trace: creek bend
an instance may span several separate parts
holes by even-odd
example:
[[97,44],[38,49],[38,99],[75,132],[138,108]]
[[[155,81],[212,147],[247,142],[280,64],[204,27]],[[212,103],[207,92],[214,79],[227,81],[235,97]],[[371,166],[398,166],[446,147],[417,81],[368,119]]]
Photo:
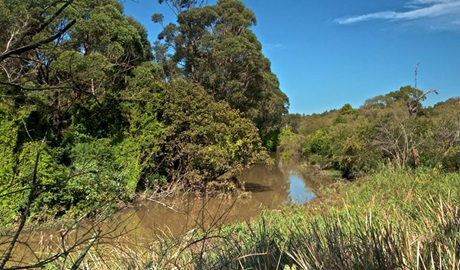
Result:
[[147,200],[132,208],[126,209],[117,214],[113,222],[125,223],[130,236],[136,242],[144,242],[160,231],[176,235],[185,233],[196,226],[221,225],[238,220],[248,220],[260,213],[264,209],[276,209],[288,204],[304,204],[311,200],[315,197],[315,193],[320,187],[330,183],[335,179],[327,176],[313,175],[305,172],[297,162],[283,162],[276,160],[274,165],[255,165],[249,169],[243,171],[239,179],[245,182],[245,189],[251,195],[246,198],[225,198],[221,196],[205,198],[189,195],[172,198],[162,198],[158,200]]

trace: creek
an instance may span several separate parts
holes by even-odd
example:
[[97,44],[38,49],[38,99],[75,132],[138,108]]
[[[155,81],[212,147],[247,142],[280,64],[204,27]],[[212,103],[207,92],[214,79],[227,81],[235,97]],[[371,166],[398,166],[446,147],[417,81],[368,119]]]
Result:
[[[197,226],[218,226],[238,220],[248,220],[257,215],[264,209],[275,210],[289,204],[304,204],[315,198],[315,192],[321,187],[330,183],[335,179],[331,177],[323,176],[306,173],[297,162],[282,162],[277,160],[274,165],[256,165],[242,172],[239,180],[245,183],[245,190],[250,195],[243,198],[230,198],[221,196],[208,198],[189,195],[173,198],[163,198],[156,200],[147,200],[132,208],[123,210],[117,215],[115,222],[125,225],[130,233],[130,238],[138,242],[144,242],[160,231],[175,235],[182,234]],[[125,224],[124,220],[130,221]]]
[[[304,204],[315,198],[315,193],[320,188],[334,181],[333,177],[309,173],[296,162],[282,162],[277,160],[274,165],[256,165],[242,172],[239,180],[245,183],[245,190],[248,196],[237,198],[229,196],[198,196],[191,194],[175,197],[161,197],[157,199],[144,200],[117,213],[114,217],[107,220],[104,227],[111,231],[110,235],[122,236],[121,240],[136,246],[147,246],[159,237],[185,234],[195,227],[203,229],[210,226],[216,227],[236,221],[244,221],[256,216],[264,209],[276,210],[290,204]],[[56,229],[32,230],[25,234],[28,249],[21,245],[17,247],[14,257],[19,257],[24,262],[32,258],[32,250],[39,250],[41,255],[51,254],[63,244],[62,231]],[[83,237],[90,237],[84,233],[92,232],[84,227],[91,224],[82,224],[71,231],[65,242],[72,243]],[[112,243],[111,239],[106,243]],[[116,237],[112,240],[120,238]]]

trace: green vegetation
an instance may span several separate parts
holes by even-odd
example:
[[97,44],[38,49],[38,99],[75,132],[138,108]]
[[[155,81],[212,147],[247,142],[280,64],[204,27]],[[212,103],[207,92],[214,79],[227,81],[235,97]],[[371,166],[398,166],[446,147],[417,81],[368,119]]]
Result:
[[[241,1],[229,0],[223,0],[217,1],[217,5],[200,8],[192,8],[197,1],[178,1],[170,0],[165,2],[177,9],[178,15],[178,25],[172,24],[167,25],[159,36],[160,40],[156,43],[155,52],[161,66],[170,67],[172,62],[174,67],[180,67],[180,76],[184,76],[191,81],[200,85],[217,101],[225,101],[232,108],[240,111],[244,117],[251,120],[257,127],[265,145],[275,150],[277,133],[280,127],[281,117],[287,113],[288,98],[279,88],[278,78],[271,72],[269,60],[263,56],[261,43],[250,29],[257,22],[254,13],[245,7]],[[177,69],[165,68],[170,78],[176,78]],[[154,21],[162,24],[162,17],[159,13],[153,16]],[[174,47],[174,53],[169,56],[168,51]]]
[[[255,15],[239,0],[220,0],[213,6],[196,5],[196,1],[165,1],[170,5],[178,7],[177,24],[166,25],[153,46],[148,42],[146,29],[134,19],[123,15],[123,4],[117,0],[37,0],[0,0],[0,132],[0,229],[9,228],[2,232],[1,249],[6,252],[0,257],[0,269],[4,268],[11,259],[27,224],[34,220],[40,223],[62,217],[76,220],[78,226],[83,217],[103,217],[134,199],[139,192],[174,192],[216,190],[233,193],[240,185],[235,177],[242,169],[255,163],[270,162],[269,151],[276,149],[282,116],[287,113],[288,99],[280,89],[277,77],[270,71],[270,62],[263,56],[260,43],[250,28],[255,24]],[[70,254],[81,246],[87,246],[69,268],[77,268],[96,238],[103,237],[94,225],[94,231],[78,243],[34,266],[39,267]],[[161,23],[162,15],[155,14],[152,21]]]
[[[137,21],[124,15],[122,4],[116,0],[0,0],[0,192],[0,270],[9,267],[20,243],[33,250],[24,232],[35,228],[25,226],[66,216],[68,228],[60,231],[61,241],[58,251],[44,246],[35,265],[22,260],[26,268],[77,269],[81,266],[100,269],[172,269],[459,269],[460,217],[458,184],[460,180],[460,98],[453,98],[427,108],[420,103],[435,90],[423,91],[409,86],[368,100],[359,110],[347,104],[340,109],[308,116],[287,115],[288,101],[261,50],[261,45],[250,28],[256,23],[255,15],[238,0],[219,0],[214,6],[203,6],[204,1],[161,0],[177,13],[177,24],[163,25],[162,14],[154,14],[151,20],[164,26],[152,48],[145,28]],[[319,199],[308,206],[289,206],[279,212],[267,211],[250,222],[221,226],[225,215],[213,218],[212,226],[201,225],[186,235],[152,240],[152,247],[144,249],[134,245],[104,245],[104,238],[113,239],[119,228],[107,231],[104,222],[117,208],[134,199],[139,192],[206,191],[234,192],[239,184],[235,177],[242,169],[256,163],[270,162],[268,152],[277,149],[283,158],[300,157],[316,168],[340,171],[342,176],[356,181],[324,188]]]
[[[250,29],[255,23],[255,15],[238,0],[222,0],[215,5],[193,8],[182,3],[177,25],[169,24],[160,35],[153,51],[145,29],[140,23],[124,15],[122,4],[116,0],[21,1],[2,0],[1,17],[0,54],[0,130],[0,184],[1,224],[8,224],[20,215],[26,204],[23,199],[30,188],[36,153],[40,153],[37,171],[38,188],[33,198],[30,217],[40,220],[64,215],[77,216],[106,204],[132,200],[138,191],[159,191],[173,188],[181,190],[215,186],[233,188],[238,185],[233,178],[244,167],[269,160],[267,146],[276,150],[276,139],[283,114],[287,113],[288,101],[270,67],[269,61],[262,55],[260,43]],[[157,14],[152,18],[159,23],[162,16]]]
[[460,127],[460,113],[459,98],[453,98],[432,107],[425,108],[420,103],[433,90],[424,92],[406,85],[397,91],[367,100],[364,105],[357,109],[352,108],[349,104],[344,105],[341,109],[308,116],[291,116],[286,118],[286,122],[292,133],[289,137],[282,137],[279,150],[283,152],[289,148],[289,155],[302,155],[311,165],[317,165],[324,169],[331,169],[340,170],[344,177],[352,179],[378,171],[383,166],[390,166],[400,168],[415,168],[420,166],[433,167],[440,165],[448,171],[458,171],[460,167],[460,135],[458,131]]

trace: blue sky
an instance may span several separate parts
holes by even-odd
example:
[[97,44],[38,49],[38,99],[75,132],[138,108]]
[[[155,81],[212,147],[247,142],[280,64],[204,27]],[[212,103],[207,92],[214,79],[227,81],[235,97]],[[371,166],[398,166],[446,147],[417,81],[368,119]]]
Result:
[[[460,96],[460,0],[387,0],[383,1],[333,0],[310,1],[302,0],[281,1],[277,0],[243,0],[246,6],[255,12],[258,24],[252,28],[263,46],[263,53],[272,62],[272,69],[279,79],[281,88],[290,98],[290,113],[312,114],[339,108],[348,102],[355,108],[362,105],[367,99],[396,90],[405,85],[414,85],[414,73],[415,65],[420,62],[418,73],[418,88],[422,90],[437,89],[440,95],[430,95],[424,105],[431,105],[449,98]],[[175,16],[166,5],[159,5],[156,0],[124,0],[125,14],[135,17],[148,29],[150,39],[154,41],[161,28],[150,20],[152,13],[163,13],[166,20],[175,20]]]

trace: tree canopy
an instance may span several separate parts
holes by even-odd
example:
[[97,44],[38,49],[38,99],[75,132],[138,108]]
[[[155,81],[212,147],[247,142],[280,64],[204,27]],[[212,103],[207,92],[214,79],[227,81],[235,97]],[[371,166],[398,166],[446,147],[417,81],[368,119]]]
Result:
[[[263,56],[261,44],[250,28],[257,22],[254,13],[237,0],[219,0],[215,6],[208,6],[195,8],[182,12],[178,16],[177,25],[169,24],[159,36],[163,43],[158,48],[165,52],[165,48],[171,49],[174,53],[167,59],[180,67],[181,76],[201,85],[216,101],[226,101],[232,108],[241,111],[244,117],[249,119],[255,123],[266,145],[270,144],[270,133],[279,130],[283,115],[287,114],[288,104],[288,97],[280,90],[277,76],[272,73],[269,60]],[[158,60],[165,59],[164,55]]]

